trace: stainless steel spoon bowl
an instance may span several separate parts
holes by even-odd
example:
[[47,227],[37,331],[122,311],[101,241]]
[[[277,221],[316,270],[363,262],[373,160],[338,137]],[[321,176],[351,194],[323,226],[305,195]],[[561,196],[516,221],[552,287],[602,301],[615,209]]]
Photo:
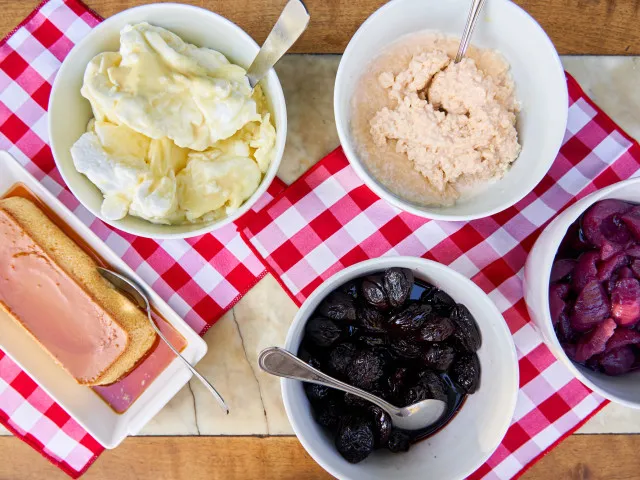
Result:
[[261,369],[271,374],[282,377],[300,380],[341,390],[364,399],[376,405],[384,410],[390,415],[393,425],[399,428],[407,430],[418,430],[433,424],[441,418],[446,409],[446,403],[440,400],[429,399],[401,408],[397,407],[370,393],[335,379],[312,367],[288,351],[277,347],[271,347],[262,351],[259,355],[258,362]]
[[173,352],[192,373],[197,378],[198,378],[214,397],[222,409],[228,414],[229,410],[224,400],[211,383],[202,376],[179,352],[167,339],[160,330],[152,319],[150,305],[147,297],[142,288],[132,280],[120,274],[101,267],[97,267],[99,273],[117,289],[123,292],[141,308],[145,310],[149,321],[155,331]]

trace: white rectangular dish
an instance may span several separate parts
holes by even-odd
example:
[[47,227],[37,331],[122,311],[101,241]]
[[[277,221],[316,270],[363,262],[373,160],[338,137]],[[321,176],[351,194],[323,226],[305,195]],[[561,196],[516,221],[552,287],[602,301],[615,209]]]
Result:
[[[77,384],[72,377],[53,361],[49,356],[30,336],[2,311],[0,311],[0,347],[11,358],[74,419],[102,445],[107,449],[115,448],[129,435],[135,435],[166,405],[189,380],[193,374],[175,358],[160,375],[153,381],[136,401],[122,414],[117,413],[90,388]],[[113,269],[133,279],[144,288],[153,307],[165,320],[183,336],[187,344],[181,354],[194,366],[207,353],[207,346],[203,339],[130,269],[113,251],[31,175],[8,152],[0,151],[0,197],[4,196],[15,184],[22,183],[69,226]]]

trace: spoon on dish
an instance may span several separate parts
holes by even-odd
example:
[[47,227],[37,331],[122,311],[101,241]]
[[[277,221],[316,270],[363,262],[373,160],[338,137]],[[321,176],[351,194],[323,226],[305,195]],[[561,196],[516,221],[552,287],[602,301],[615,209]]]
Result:
[[441,418],[446,409],[446,403],[440,400],[429,399],[401,408],[397,407],[370,393],[335,379],[312,367],[288,351],[277,347],[271,347],[262,351],[259,356],[258,361],[260,368],[266,372],[277,376],[299,380],[341,390],[364,399],[376,405],[388,413],[394,426],[406,430],[418,430],[433,424]]
[[289,0],[273,28],[247,71],[246,75],[248,78],[251,88],[255,88],[258,83],[291,47],[297,40],[305,30],[309,22],[310,18],[309,14],[304,4],[301,0]]
[[459,63],[464,56],[468,48],[472,34],[483,7],[486,0],[473,0],[473,1],[461,39],[459,49],[455,58],[454,62]]
[[115,287],[126,295],[132,300],[141,308],[146,311],[150,323],[157,334],[192,373],[197,378],[198,378],[214,397],[222,409],[228,414],[229,410],[224,400],[211,383],[202,376],[179,352],[167,339],[160,330],[152,319],[150,305],[147,297],[142,288],[132,280],[120,274],[101,267],[97,267],[98,272]]

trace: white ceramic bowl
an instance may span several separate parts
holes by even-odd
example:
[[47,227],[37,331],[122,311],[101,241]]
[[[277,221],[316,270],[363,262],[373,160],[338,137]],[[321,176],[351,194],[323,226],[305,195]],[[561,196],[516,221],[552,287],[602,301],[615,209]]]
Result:
[[247,212],[266,190],[276,175],[284,150],[287,127],[287,119],[284,95],[275,70],[270,71],[262,83],[275,122],[277,135],[274,158],[257,191],[233,214],[216,222],[176,226],[158,225],[130,215],[119,221],[105,220],[100,213],[103,196],[97,187],[75,169],[70,152],[71,146],[85,131],[92,114],[89,102],[81,96],[80,91],[86,66],[93,57],[102,52],[119,50],[119,32],[124,26],[144,21],[170,30],[191,44],[213,48],[224,54],[230,61],[246,68],[253,60],[259,49],[255,41],[244,31],[228,20],[206,9],[188,5],[164,3],[141,6],[126,10],[108,18],[97,26],[81,41],[74,47],[65,59],[56,77],[51,94],[48,113],[50,142],[56,164],[70,190],[87,209],[107,223],[119,229],[142,237],[161,238],[183,238],[200,235],[221,227],[237,219]]
[[571,361],[564,352],[556,336],[550,315],[548,290],[551,270],[556,253],[569,227],[593,204],[602,199],[618,199],[640,204],[640,178],[633,178],[615,184],[597,191],[579,201],[562,212],[549,224],[538,238],[527,259],[524,275],[524,288],[526,304],[530,315],[547,345],[556,357],[567,366],[580,381],[595,392],[612,401],[634,408],[640,408],[640,370],[618,377],[608,376],[588,369]]
[[312,417],[311,408],[301,382],[284,378],[281,384],[286,412],[296,434],[307,452],[330,474],[340,479],[387,479],[391,478],[414,479],[430,478],[444,480],[464,478],[481,466],[499,445],[507,430],[514,412],[519,382],[518,362],[513,341],[503,317],[485,293],[471,281],[448,267],[432,261],[411,257],[385,257],[359,263],[336,274],[327,280],[305,301],[291,325],[285,344],[287,350],[297,352],[304,333],[304,327],[311,314],[328,293],[351,279],[396,266],[412,269],[416,278],[430,282],[452,296],[456,302],[465,304],[476,319],[482,335],[482,345],[478,353],[481,366],[481,382],[479,390],[468,398],[456,416],[438,433],[412,446],[408,453],[395,454],[382,450],[376,452],[359,464],[350,464],[337,452],[333,439]]
[[568,95],[564,71],[554,46],[540,26],[523,10],[510,0],[488,0],[473,35],[472,44],[479,47],[495,49],[502,53],[510,64],[516,87],[516,93],[522,108],[517,120],[517,127],[522,148],[521,154],[504,177],[486,189],[449,207],[425,207],[405,200],[392,193],[371,175],[359,157],[355,142],[350,130],[351,100],[361,74],[370,62],[387,46],[406,34],[427,30],[460,37],[471,2],[467,0],[393,0],[382,7],[367,19],[352,38],[341,60],[336,79],[334,101],[335,118],[340,140],[345,153],[356,172],[375,193],[400,209],[427,218],[447,220],[469,220],[488,216],[510,207],[530,192],[548,171],[558,152],[565,132],[568,110]]

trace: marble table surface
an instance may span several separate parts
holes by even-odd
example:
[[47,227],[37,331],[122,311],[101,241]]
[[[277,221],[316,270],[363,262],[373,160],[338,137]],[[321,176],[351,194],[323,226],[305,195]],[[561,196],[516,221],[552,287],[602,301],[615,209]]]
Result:
[[[230,415],[224,415],[210,395],[197,380],[193,380],[142,430],[141,435],[293,435],[282,404],[279,380],[260,371],[257,365],[257,354],[267,346],[282,345],[297,308],[271,275],[267,275],[230,311],[212,327],[204,337],[209,347],[208,353],[198,366],[201,372],[214,383],[232,409]],[[287,144],[279,175],[287,183],[293,182],[318,160],[339,145],[333,117],[333,87],[340,55],[288,55],[276,66],[287,100],[289,127]],[[640,57],[564,56],[562,60],[566,70],[574,76],[592,99],[625,130],[636,139],[640,138]],[[578,433],[640,433],[640,411],[610,404],[580,429]]]

